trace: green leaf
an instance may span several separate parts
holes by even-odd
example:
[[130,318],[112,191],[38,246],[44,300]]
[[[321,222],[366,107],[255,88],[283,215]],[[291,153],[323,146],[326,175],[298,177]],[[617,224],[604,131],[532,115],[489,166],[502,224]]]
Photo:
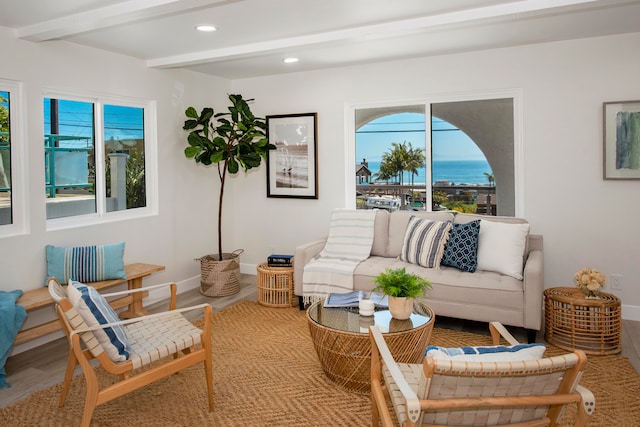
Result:
[[210,158],[212,162],[217,163],[223,160],[225,153],[224,151],[216,151],[211,154]]
[[233,158],[230,158],[228,162],[227,171],[228,169],[229,173],[234,174],[238,172],[239,168],[238,162]]
[[184,123],[183,129],[185,130],[189,130],[193,129],[198,125],[198,121],[196,120],[186,120]]
[[206,125],[214,114],[214,110],[210,107],[206,107],[202,109],[198,122],[201,124]]
[[192,146],[201,146],[201,136],[195,131],[189,134],[187,139],[188,143]]
[[219,136],[213,139],[213,145],[220,148],[225,148],[227,145],[227,143],[225,139]]
[[191,147],[186,147],[184,151],[186,157],[188,158],[192,158],[196,156],[196,154],[201,150],[197,147],[189,146]]
[[190,118],[194,119],[198,119],[198,115],[196,109],[193,107],[188,107],[185,112],[185,115]]

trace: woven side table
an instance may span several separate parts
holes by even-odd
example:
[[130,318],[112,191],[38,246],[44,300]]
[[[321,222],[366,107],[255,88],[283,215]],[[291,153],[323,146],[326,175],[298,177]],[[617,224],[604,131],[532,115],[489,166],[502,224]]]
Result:
[[270,267],[265,263],[261,263],[257,268],[257,297],[260,304],[271,307],[290,307],[294,305],[293,300],[294,285],[293,282],[293,267]]
[[621,306],[621,300],[616,296],[606,293],[600,293],[600,299],[585,299],[582,291],[577,288],[567,288],[559,287],[546,289],[544,293],[545,301],[545,338],[548,342],[566,350],[582,349],[586,354],[603,355],[617,354],[621,352],[621,333],[622,329]]

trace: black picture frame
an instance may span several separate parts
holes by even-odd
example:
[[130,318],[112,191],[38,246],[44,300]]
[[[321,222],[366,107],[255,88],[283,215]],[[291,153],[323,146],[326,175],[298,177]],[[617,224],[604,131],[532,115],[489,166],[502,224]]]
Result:
[[267,128],[267,135],[270,143],[277,147],[273,150],[269,150],[267,157],[267,197],[276,198],[287,198],[318,199],[317,138],[317,113],[305,113],[303,114],[271,115],[266,116]]

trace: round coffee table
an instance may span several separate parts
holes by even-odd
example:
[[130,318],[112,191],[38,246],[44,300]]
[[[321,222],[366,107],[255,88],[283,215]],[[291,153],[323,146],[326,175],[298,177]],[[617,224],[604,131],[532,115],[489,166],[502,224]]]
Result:
[[327,377],[340,386],[350,391],[365,394],[370,393],[371,346],[368,327],[374,324],[380,328],[395,360],[400,363],[421,363],[433,329],[435,315],[429,306],[420,302],[414,303],[414,311],[408,320],[398,320],[391,317],[389,310],[377,310],[373,316],[360,316],[357,308],[324,308],[322,300],[311,305],[306,312],[311,335],[320,363]]

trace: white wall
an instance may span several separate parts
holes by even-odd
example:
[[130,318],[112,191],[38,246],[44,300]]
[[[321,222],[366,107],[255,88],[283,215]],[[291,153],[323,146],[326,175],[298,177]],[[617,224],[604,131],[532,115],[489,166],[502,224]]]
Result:
[[375,101],[424,98],[447,94],[457,94],[516,89],[522,91],[524,167],[524,216],[531,222],[532,232],[545,235],[545,287],[572,286],[573,273],[581,267],[596,267],[608,275],[615,273],[623,275],[623,291],[607,290],[623,298],[623,318],[640,319],[640,262],[640,229],[632,223],[640,207],[640,181],[603,181],[602,176],[602,102],[640,99],[640,88],[636,80],[640,74],[640,34],[634,34],[408,60],[234,81],[232,90],[257,99],[256,113],[261,115],[318,112],[319,200],[267,199],[265,170],[236,182],[234,246],[246,249],[243,263],[258,264],[272,251],[291,253],[296,245],[324,235],[327,231],[330,210],[345,205],[345,167],[355,167],[345,163],[345,129],[350,128],[344,117],[345,105]]
[[[217,174],[185,158],[186,134],[182,129],[185,108],[190,105],[201,107],[205,105],[224,106],[229,87],[229,81],[186,71],[150,69],[140,60],[62,42],[33,43],[16,40],[9,31],[0,26],[0,55],[2,59],[0,78],[23,82],[26,102],[26,138],[22,143],[27,144],[29,234],[0,238],[0,290],[29,290],[43,285],[46,275],[45,245],[69,246],[126,241],[125,263],[142,262],[165,265],[167,270],[145,279],[145,285],[175,281],[185,286],[198,286],[199,264],[193,259],[214,250],[216,237],[214,225],[217,202]],[[50,232],[45,229],[43,126],[42,91],[44,87],[79,92],[101,93],[157,100],[159,193],[159,215],[145,218]],[[49,309],[36,315],[53,315],[53,310]]]

